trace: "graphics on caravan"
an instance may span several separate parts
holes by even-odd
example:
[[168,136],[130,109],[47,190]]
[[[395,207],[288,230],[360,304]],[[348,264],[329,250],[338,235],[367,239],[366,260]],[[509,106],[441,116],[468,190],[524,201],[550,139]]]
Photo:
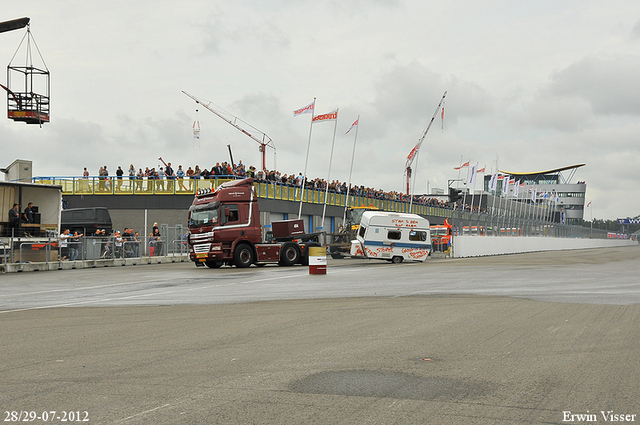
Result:
[[351,256],[387,260],[397,264],[404,260],[411,261],[425,261],[431,249],[431,242],[429,220],[415,214],[404,214],[388,212],[380,212],[368,211],[363,213],[356,240],[352,241],[351,250]]

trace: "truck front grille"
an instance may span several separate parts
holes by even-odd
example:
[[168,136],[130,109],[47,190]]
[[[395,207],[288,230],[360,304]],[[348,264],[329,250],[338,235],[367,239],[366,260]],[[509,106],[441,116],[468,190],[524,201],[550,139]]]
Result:
[[193,245],[194,254],[195,253],[197,254],[202,253],[208,253],[210,250],[211,243],[205,243],[203,244],[199,244]]

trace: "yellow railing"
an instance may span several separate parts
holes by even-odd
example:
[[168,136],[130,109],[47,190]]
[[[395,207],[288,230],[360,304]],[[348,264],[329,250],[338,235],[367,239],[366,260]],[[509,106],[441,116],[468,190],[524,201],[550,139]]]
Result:
[[[63,195],[154,195],[194,195],[198,189],[207,188],[215,189],[223,183],[232,180],[223,178],[205,179],[145,179],[131,178],[127,176],[120,179],[110,177],[104,180],[97,177],[38,177],[33,179],[34,183],[61,185]],[[300,188],[274,183],[259,183],[255,182],[256,195],[261,198],[299,202],[302,195],[304,203],[324,204],[327,196],[327,205],[344,207],[347,202],[347,195],[333,192],[326,194],[324,190],[314,189],[305,189],[301,191]],[[349,195],[348,206],[371,206],[383,211],[406,213],[410,212],[416,214],[451,218],[453,213],[452,209],[423,205],[414,203],[409,209],[409,202],[372,198],[365,196]]]

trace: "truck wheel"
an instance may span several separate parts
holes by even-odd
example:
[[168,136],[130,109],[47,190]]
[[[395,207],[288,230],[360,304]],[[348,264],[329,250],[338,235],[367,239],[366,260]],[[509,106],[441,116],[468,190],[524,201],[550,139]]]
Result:
[[292,242],[288,242],[283,245],[280,252],[280,259],[279,264],[283,266],[291,266],[297,263],[300,259],[300,250],[298,245]]
[[403,257],[398,256],[394,256],[391,260],[392,263],[394,264],[398,264],[402,262],[403,261]]
[[205,263],[208,268],[211,268],[216,269],[221,267],[223,263],[222,261],[209,260],[205,262]]
[[309,248],[312,247],[320,247],[322,246],[318,243],[314,242],[310,242],[305,245],[305,247],[302,256],[300,260],[301,265],[306,266],[310,265],[309,264]]
[[236,247],[234,254],[234,264],[239,268],[245,268],[250,266],[254,261],[254,255],[252,250],[250,246],[245,244],[243,244]]

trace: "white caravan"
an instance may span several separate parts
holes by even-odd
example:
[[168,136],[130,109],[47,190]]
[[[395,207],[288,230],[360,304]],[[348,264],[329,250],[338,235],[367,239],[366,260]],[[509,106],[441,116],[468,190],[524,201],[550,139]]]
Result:
[[407,214],[388,212],[368,211],[363,213],[356,239],[351,242],[351,256],[360,257],[387,260],[397,264],[404,260],[417,261],[425,261],[431,249],[430,225],[428,220],[416,214]]

